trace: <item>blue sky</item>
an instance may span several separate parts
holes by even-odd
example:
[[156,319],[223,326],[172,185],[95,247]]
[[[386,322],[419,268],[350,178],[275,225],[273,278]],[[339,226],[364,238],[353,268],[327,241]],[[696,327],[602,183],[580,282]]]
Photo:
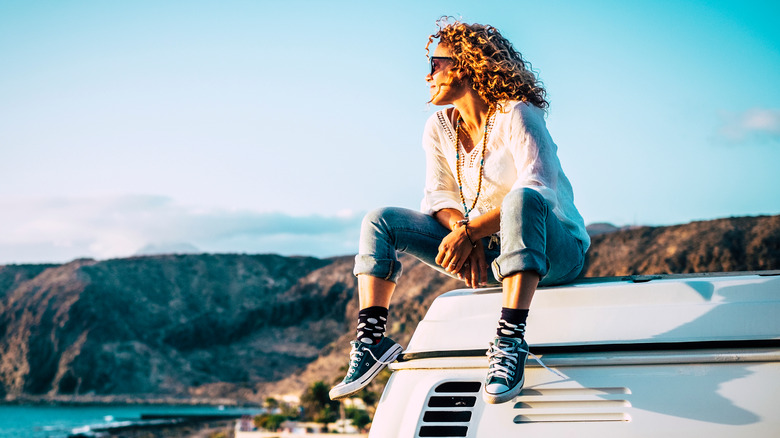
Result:
[[420,140],[425,119],[438,108],[427,106],[425,43],[441,14],[496,26],[530,60],[548,89],[551,102],[547,123],[575,192],[575,200],[587,223],[663,225],[724,217],[780,213],[780,31],[776,25],[780,7],[773,1],[620,1],[394,2],[134,1],[0,1],[0,255],[0,263],[65,262],[79,257],[108,258],[162,250],[330,255],[356,253],[360,218],[369,209],[386,205],[418,208],[422,192],[423,158]]

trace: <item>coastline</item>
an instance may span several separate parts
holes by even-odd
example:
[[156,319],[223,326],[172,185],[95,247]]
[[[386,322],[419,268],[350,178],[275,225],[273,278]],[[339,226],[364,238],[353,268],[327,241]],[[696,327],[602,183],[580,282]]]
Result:
[[103,396],[93,395],[66,396],[60,395],[47,395],[41,396],[22,395],[18,396],[7,396],[0,400],[0,406],[92,406],[117,405],[140,406],[144,405],[155,406],[165,405],[226,407],[237,408],[262,408],[261,404],[255,402],[225,398],[190,397],[183,398],[175,397],[144,397],[117,395],[107,395]]
[[235,424],[238,417],[220,419],[214,418],[177,418],[131,422],[127,424],[110,425],[102,427],[87,427],[80,429],[74,429],[66,438],[118,437],[127,438],[151,438],[164,437],[168,438],[179,437],[197,437],[208,438],[216,436],[223,438],[234,437]]
[[[236,420],[245,416],[250,417],[261,413],[262,409],[257,407],[217,406],[210,404],[161,404],[143,403],[126,404],[118,403],[98,403],[94,400],[86,401],[82,399],[80,403],[56,403],[52,400],[44,400],[39,403],[22,403],[18,400],[0,405],[0,438],[14,438],[22,436],[36,438],[110,437],[114,436],[131,437],[177,437],[198,436],[209,437],[213,436],[225,437],[232,436]],[[200,433],[211,429],[212,434]]]

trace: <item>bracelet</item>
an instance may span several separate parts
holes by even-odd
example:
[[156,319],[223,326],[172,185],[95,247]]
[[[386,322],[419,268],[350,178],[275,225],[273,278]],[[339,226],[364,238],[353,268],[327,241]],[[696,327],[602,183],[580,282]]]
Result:
[[476,247],[476,242],[471,238],[468,226],[469,222],[469,221],[468,217],[464,219],[456,222],[456,225],[460,225],[464,227],[466,235],[472,247]]
[[473,248],[474,248],[477,246],[476,242],[473,241],[470,235],[468,225],[466,224],[464,224],[466,235]]

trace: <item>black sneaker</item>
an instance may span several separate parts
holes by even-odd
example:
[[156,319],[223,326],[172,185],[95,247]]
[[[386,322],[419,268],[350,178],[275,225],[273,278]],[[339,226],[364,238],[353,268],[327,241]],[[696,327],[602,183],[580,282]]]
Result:
[[521,392],[524,382],[524,372],[525,364],[528,354],[528,345],[524,339],[504,337],[496,337],[491,344],[487,352],[489,359],[489,368],[483,392],[483,400],[490,404],[497,404],[506,402],[514,398]]
[[402,351],[402,347],[385,336],[380,343],[376,345],[367,344],[357,341],[351,341],[352,349],[350,353],[350,360],[349,369],[346,376],[343,381],[330,390],[329,395],[332,400],[335,400],[349,396],[359,391],[368,385],[372,379],[378,375],[387,365],[393,362]]

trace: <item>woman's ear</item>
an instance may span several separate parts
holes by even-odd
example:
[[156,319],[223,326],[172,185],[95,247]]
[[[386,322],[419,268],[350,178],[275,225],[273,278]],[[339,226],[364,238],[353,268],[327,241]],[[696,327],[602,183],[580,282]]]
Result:
[[455,81],[459,83],[469,84],[471,83],[470,78],[470,76],[466,73],[464,69],[461,68],[457,70],[452,72],[453,74],[454,81]]
[[461,69],[456,70],[448,70],[447,75],[447,81],[444,85],[457,88],[458,87],[466,86],[470,86],[471,82],[470,77]]
[[446,82],[441,85],[452,86],[454,86],[460,82],[460,78],[458,77],[456,73],[451,70],[448,70],[446,74]]

